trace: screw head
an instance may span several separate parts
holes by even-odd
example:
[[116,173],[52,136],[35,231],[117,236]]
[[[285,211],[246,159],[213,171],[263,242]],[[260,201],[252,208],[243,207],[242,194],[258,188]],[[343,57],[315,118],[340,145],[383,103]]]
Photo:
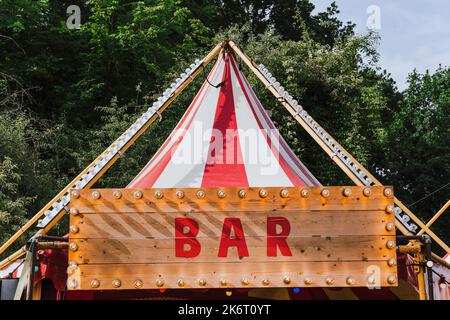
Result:
[[395,242],[392,240],[390,240],[386,242],[386,247],[389,249],[393,249],[395,246]]
[[179,199],[185,198],[184,197],[184,192],[182,190],[178,190],[176,193],[176,197]]
[[80,196],[80,191],[76,190],[73,190],[71,193],[71,197],[76,198],[74,199],[78,199]]
[[222,199],[226,197],[226,192],[224,190],[220,190],[217,192],[217,196]]
[[137,190],[133,193],[134,197],[134,198],[139,199],[141,199],[143,197],[143,193],[141,191]]
[[390,223],[387,223],[385,227],[387,231],[391,231],[394,230],[395,226],[393,223],[389,222]]
[[334,283],[334,279],[330,277],[327,277],[325,280],[326,284],[328,285],[332,285]]
[[348,197],[350,196],[352,192],[350,188],[344,188],[342,193],[344,197]]
[[352,277],[348,277],[346,280],[346,283],[351,286],[352,284],[353,286],[355,282],[353,278]]
[[204,190],[198,190],[196,194],[197,198],[201,199],[205,198],[206,194]]
[[291,282],[291,281],[290,277],[287,277],[287,276],[283,278],[283,282],[286,284],[290,284]]
[[114,279],[112,282],[112,286],[115,288],[119,288],[121,286],[121,282],[120,279]]
[[250,282],[248,278],[243,278],[241,281],[242,284],[245,285],[249,285]]
[[200,286],[205,286],[207,282],[206,281],[205,279],[199,279],[198,282]]
[[289,193],[287,189],[282,189],[280,192],[280,196],[283,198],[287,198],[289,195]]
[[264,198],[268,196],[268,191],[265,189],[261,189],[259,192],[259,196],[262,198]]
[[304,281],[305,285],[311,285],[313,281],[311,281],[313,280],[309,278],[305,278]]
[[304,198],[307,198],[309,195],[309,190],[307,189],[302,189],[300,193],[302,194],[300,195]]
[[113,192],[113,197],[116,199],[120,199],[122,197],[122,193],[119,191],[117,190]]
[[268,279],[264,279],[263,278],[262,283],[264,286],[267,286],[271,283],[270,282]]
[[73,289],[77,288],[78,284],[77,280],[72,278],[71,278],[67,280],[67,285],[69,289]]
[[91,198],[98,199],[101,197],[101,193],[98,191],[93,191],[91,195],[93,197]]
[[426,266],[429,268],[432,268],[434,265],[433,261],[430,260],[426,262]]
[[371,188],[367,187],[363,189],[363,194],[365,197],[369,197],[371,194],[372,193]]
[[329,197],[330,193],[331,192],[327,189],[323,189],[321,192],[322,197],[326,198]]
[[75,225],[71,225],[69,229],[70,229],[70,233],[75,234],[79,232],[79,227]]
[[162,199],[164,197],[164,193],[162,191],[158,190],[155,192],[155,197],[158,199]]
[[388,266],[393,267],[391,266],[396,266],[397,262],[395,258],[389,258],[387,262]]
[[79,214],[79,210],[76,208],[71,208],[70,210],[70,214],[74,216],[78,215]]
[[245,189],[241,189],[238,194],[240,198],[245,198],[247,195],[247,191]]
[[69,249],[74,252],[78,250],[78,245],[76,243],[72,242],[69,244]]
[[143,281],[139,279],[137,279],[134,283],[134,287],[140,289],[138,288],[142,288],[143,284]]
[[161,279],[157,279],[156,282],[157,287],[162,287],[164,285],[164,281]]
[[390,188],[386,188],[383,190],[383,194],[387,197],[392,197],[393,195],[393,190]]
[[183,287],[185,284],[184,280],[180,279],[177,281],[177,283],[179,287]]
[[96,279],[93,279],[90,283],[91,288],[98,288],[100,285],[100,281]]
[[385,210],[387,212],[385,213],[392,214],[395,212],[395,206],[391,204],[387,206]]
[[390,275],[389,277],[388,275],[387,282],[392,285],[396,283],[397,281],[396,277],[394,275]]

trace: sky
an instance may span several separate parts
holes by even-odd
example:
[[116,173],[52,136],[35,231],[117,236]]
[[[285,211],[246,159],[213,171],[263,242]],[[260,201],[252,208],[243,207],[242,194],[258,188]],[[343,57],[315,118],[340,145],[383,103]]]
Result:
[[[351,21],[356,24],[356,33],[365,35],[368,31],[367,24],[378,32],[381,38],[378,49],[380,56],[379,66],[387,70],[392,76],[401,91],[407,87],[407,76],[415,68],[418,72],[423,73],[427,70],[434,72],[440,64],[444,66],[450,66],[450,0],[335,0],[340,11],[339,18],[343,21]],[[325,10],[332,0],[309,0],[316,5],[314,13]]]

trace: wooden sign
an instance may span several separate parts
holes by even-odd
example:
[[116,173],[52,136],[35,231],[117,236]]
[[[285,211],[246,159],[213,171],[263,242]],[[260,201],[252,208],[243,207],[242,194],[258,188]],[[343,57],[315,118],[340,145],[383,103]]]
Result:
[[71,190],[68,284],[69,290],[120,289],[264,287],[397,286],[396,253],[392,187],[347,187],[273,188],[148,189],[144,190],[122,189],[101,189]]

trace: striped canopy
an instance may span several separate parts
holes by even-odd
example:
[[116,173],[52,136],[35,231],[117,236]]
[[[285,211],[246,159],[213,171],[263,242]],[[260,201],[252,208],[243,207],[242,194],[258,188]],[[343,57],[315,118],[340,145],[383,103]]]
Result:
[[238,65],[233,53],[223,53],[219,58],[191,104],[171,134],[149,162],[128,186],[128,188],[214,187],[227,187],[314,186],[321,185],[318,181],[296,156],[278,132]]

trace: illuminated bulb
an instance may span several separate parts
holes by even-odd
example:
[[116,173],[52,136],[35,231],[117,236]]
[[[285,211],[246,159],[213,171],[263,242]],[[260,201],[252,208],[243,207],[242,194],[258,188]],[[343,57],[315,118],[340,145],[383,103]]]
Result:
[[369,197],[371,194],[371,188],[367,187],[363,189],[363,194],[365,197]]
[[348,197],[352,194],[350,193],[352,193],[350,188],[344,188],[343,192],[343,196]]
[[386,212],[386,213],[390,214],[394,213],[395,209],[395,206],[391,204],[392,205],[388,205],[385,210]]
[[302,189],[301,191],[301,195],[303,198],[307,198],[309,195],[309,190],[307,189]]
[[287,198],[289,194],[289,193],[287,189],[284,189],[280,191],[280,196],[283,198]]
[[353,286],[355,282],[353,278],[349,277],[346,279],[346,283],[351,286],[352,284]]
[[73,289],[77,288],[78,284],[79,283],[75,280],[77,279],[70,279],[67,281],[67,285],[69,289]]
[[334,279],[330,277],[327,277],[325,280],[326,284],[328,285],[332,285],[334,283]]
[[71,225],[70,228],[70,233],[75,234],[79,232],[79,227],[75,225]]
[[313,279],[307,278],[304,280],[305,285],[311,285],[313,281],[311,280]]
[[263,278],[262,283],[264,286],[267,286],[271,283],[270,282],[268,279],[264,279]]
[[231,296],[232,295],[232,291],[228,291],[227,289],[226,294],[227,296]]
[[226,196],[226,192],[224,190],[220,190],[217,192],[217,196],[222,199],[223,198],[227,197]]
[[138,281],[137,279],[134,283],[134,287],[137,288],[142,288],[143,284],[143,281],[138,279]]
[[249,279],[245,278],[244,277],[241,281],[242,284],[244,285],[248,285],[249,283]]
[[162,199],[164,197],[164,193],[161,191],[159,190],[155,192],[155,197],[158,199]]
[[205,191],[201,190],[198,190],[196,194],[199,199],[205,198],[206,194]]
[[392,197],[393,195],[393,190],[390,188],[385,188],[383,192],[383,194],[387,197]]
[[74,216],[78,215],[79,214],[79,210],[75,208],[71,208],[70,210],[70,214]]
[[225,279],[221,279],[220,282],[220,283],[222,286],[226,286],[227,285],[227,281]]
[[323,189],[321,192],[322,197],[326,198],[329,197],[330,193],[331,192],[327,189]]
[[119,288],[121,285],[121,281],[118,279],[114,279],[112,282],[112,286],[115,288]]
[[388,266],[389,266],[391,267],[396,265],[397,263],[396,259],[394,258],[390,258],[387,262]]
[[92,197],[95,199],[99,199],[101,196],[100,192],[98,191],[93,191],[92,193]]
[[100,285],[100,281],[96,279],[93,279],[90,283],[91,288],[98,288]]
[[259,196],[262,198],[263,198],[267,197],[268,193],[269,192],[265,189],[261,189],[259,192]]
[[74,190],[71,192],[71,196],[76,199],[78,199],[80,196],[80,192],[78,190]]
[[392,223],[387,223],[385,227],[387,231],[392,231],[394,228],[394,224]]
[[120,199],[122,197],[122,193],[119,191],[114,191],[113,193],[113,197],[116,199]]
[[180,199],[184,198],[184,192],[180,190],[176,192],[176,196],[179,200]]
[[135,194],[133,194],[136,199],[141,199],[143,197],[143,193],[140,191],[138,190],[133,193]]
[[239,197],[241,198],[245,198],[247,195],[247,191],[243,189],[242,188],[239,192]]
[[376,281],[375,277],[371,276],[367,279],[368,284],[373,285],[377,282]]
[[69,244],[69,249],[74,252],[78,250],[78,245],[75,243],[73,242]]
[[395,276],[393,275],[389,275],[387,279],[388,283],[392,285],[396,283],[396,281],[397,281]]
[[200,286],[205,286],[206,284],[206,280],[202,279],[198,279],[200,280],[198,282]]
[[395,242],[392,240],[390,240],[386,242],[386,247],[389,249],[393,249],[395,246]]
[[284,276],[283,281],[285,284],[290,284],[291,283],[291,279],[289,277],[285,277]]
[[156,283],[157,287],[162,287],[164,285],[164,281],[162,279],[158,279],[157,281],[156,279]]
[[179,287],[183,287],[185,284],[185,282],[181,279],[179,279],[177,283]]

